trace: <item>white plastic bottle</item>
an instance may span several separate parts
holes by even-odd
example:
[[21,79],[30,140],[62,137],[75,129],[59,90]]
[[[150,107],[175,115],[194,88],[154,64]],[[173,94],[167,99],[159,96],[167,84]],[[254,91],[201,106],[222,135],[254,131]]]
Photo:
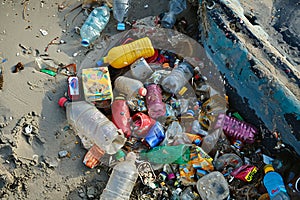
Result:
[[100,197],[100,200],[129,200],[132,191],[134,187],[136,181],[138,177],[138,171],[135,164],[136,158],[136,154],[133,152],[129,152],[126,157],[126,160],[117,164],[114,168],[107,184],[106,187]]
[[66,108],[67,119],[69,123],[77,133],[86,149],[90,149],[95,143],[97,145],[108,154],[115,154],[125,143],[126,139],[122,133],[120,134],[116,126],[102,113],[93,105],[85,101],[68,102],[66,98],[62,97],[59,101],[59,105]]

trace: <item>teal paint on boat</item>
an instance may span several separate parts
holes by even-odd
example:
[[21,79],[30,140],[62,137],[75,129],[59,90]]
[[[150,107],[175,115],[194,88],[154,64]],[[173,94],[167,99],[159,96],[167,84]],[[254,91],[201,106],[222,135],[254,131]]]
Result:
[[[237,90],[237,92],[242,98],[247,100],[249,107],[255,110],[255,114],[263,121],[268,129],[272,131],[277,130],[281,133],[284,142],[290,145],[300,154],[300,130],[292,126],[286,116],[295,116],[295,120],[294,124],[300,124],[300,105],[299,96],[295,95],[292,89],[285,85],[279,77],[285,75],[277,64],[272,63],[272,66],[267,64],[271,61],[267,57],[263,58],[257,58],[246,46],[233,31],[226,26],[227,22],[226,19],[233,16],[227,16],[223,9],[235,9],[230,11],[236,17],[245,20],[242,10],[239,6],[239,2],[235,0],[221,0],[215,2],[223,5],[210,9],[204,9],[206,13],[200,13],[200,20],[202,23],[200,28],[201,32],[201,41],[207,53],[211,59],[225,77],[230,85]],[[259,32],[247,37],[252,37],[262,44],[266,45],[263,40],[261,42]],[[299,89],[299,78],[296,71],[294,87]],[[245,23],[245,30],[252,30]],[[270,47],[270,53],[278,53]],[[199,0],[200,6],[201,7],[203,0]],[[287,61],[286,66],[292,67]],[[228,8],[224,5],[230,5]]]

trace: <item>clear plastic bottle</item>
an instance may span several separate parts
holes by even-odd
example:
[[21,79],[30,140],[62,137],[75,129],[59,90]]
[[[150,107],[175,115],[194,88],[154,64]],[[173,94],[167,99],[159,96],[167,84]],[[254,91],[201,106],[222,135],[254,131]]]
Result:
[[99,37],[101,32],[106,26],[109,20],[110,16],[110,11],[107,5],[103,4],[105,5],[96,8],[92,11],[84,23],[80,30],[80,34],[82,39],[81,44],[82,46],[86,47],[88,46]]
[[290,199],[287,193],[287,192],[283,179],[279,173],[275,172],[275,171],[272,165],[266,165],[264,168],[265,175],[263,180],[264,186],[265,186],[267,190],[271,200],[288,200]]
[[144,96],[147,94],[147,89],[144,87],[142,82],[141,81],[130,78],[123,76],[119,76],[114,82],[115,89],[124,94],[127,96],[127,100],[129,100],[132,98],[136,97],[137,95]]
[[162,82],[163,89],[168,92],[170,93],[177,94],[188,81],[192,78],[194,71],[192,66],[188,63],[184,61],[185,62],[181,62],[177,67],[173,68],[173,69],[170,74],[165,77]]
[[68,102],[66,98],[62,97],[59,101],[59,105],[66,108],[66,113],[68,122],[74,129],[77,133],[86,149],[90,149],[95,143],[97,145],[107,153],[110,154],[115,154],[124,145],[126,140],[124,134],[120,134],[116,126],[103,114],[93,105],[85,101]]
[[136,158],[136,157],[135,153],[131,152],[126,155],[126,160],[117,164],[114,168],[107,184],[106,187],[100,197],[100,200],[129,200],[130,196],[131,193],[134,187],[136,181],[138,177],[138,171],[135,164]]
[[162,91],[159,85],[155,84],[151,84],[146,87],[147,88],[146,103],[148,109],[148,113],[151,118],[156,119],[159,117],[164,116],[166,113],[166,108],[165,103],[162,102]]
[[168,128],[165,135],[166,135],[164,140],[163,143],[165,145],[169,145],[173,143],[177,135],[183,134],[183,130],[179,122],[177,121],[173,121],[168,127]]
[[124,19],[127,15],[127,14],[129,7],[129,0],[114,0],[113,3],[113,12],[114,18],[118,21],[117,30],[125,30],[125,24],[123,23]]
[[186,4],[186,0],[170,0],[169,5],[169,12],[165,13],[165,14],[161,22],[162,26],[165,28],[169,28],[169,29],[173,28],[174,25],[176,21],[176,15],[180,14],[185,8],[186,10],[187,5]]

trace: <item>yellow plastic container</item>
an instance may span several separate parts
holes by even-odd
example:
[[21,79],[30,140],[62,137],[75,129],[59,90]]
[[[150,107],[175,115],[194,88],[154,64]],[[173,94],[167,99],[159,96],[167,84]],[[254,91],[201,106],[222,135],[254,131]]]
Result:
[[[122,68],[131,64],[137,60],[137,59],[142,57],[147,58],[153,56],[155,52],[150,39],[148,37],[144,37],[133,42],[127,44],[114,47],[108,52],[107,56],[103,57],[102,63],[107,63],[111,65],[112,67],[117,68]],[[99,66],[99,61],[98,64]]]

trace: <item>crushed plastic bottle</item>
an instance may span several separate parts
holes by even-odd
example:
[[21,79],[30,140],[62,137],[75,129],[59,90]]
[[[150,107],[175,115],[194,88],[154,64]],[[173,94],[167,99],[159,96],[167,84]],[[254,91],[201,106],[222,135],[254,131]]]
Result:
[[176,15],[180,14],[183,10],[185,10],[187,6],[186,4],[186,0],[171,0],[169,3],[169,12],[165,13],[165,14],[161,22],[162,26],[165,28],[169,28],[169,29],[173,28],[174,25],[176,21]]
[[84,23],[80,30],[80,34],[82,39],[81,44],[82,46],[87,47],[93,42],[100,36],[100,34],[106,26],[109,20],[110,16],[110,12],[108,6],[104,4],[105,5],[96,8],[92,11]]
[[126,160],[117,164],[113,169],[113,171],[107,184],[106,187],[100,197],[100,200],[129,200],[130,196],[138,177],[138,171],[135,164],[136,158],[136,157],[135,153],[131,152],[129,152],[126,157]]
[[140,158],[143,159],[147,159],[149,162],[157,164],[172,164],[170,163],[181,164],[187,163],[190,159],[190,146],[192,145],[180,144],[182,145],[174,146],[158,146],[148,151],[142,151],[140,154]]
[[200,178],[197,182],[197,189],[200,195],[203,200],[211,200],[213,199],[218,200],[222,200],[228,197],[229,195],[229,189],[228,184],[226,180],[223,175],[219,172],[218,171],[214,171]]
[[114,0],[113,3],[113,14],[114,18],[118,21],[117,27],[117,31],[118,30],[122,31],[125,30],[125,26],[124,19],[127,15],[129,7],[129,0]]
[[86,149],[90,149],[95,143],[97,145],[107,153],[110,154],[115,154],[125,143],[126,139],[123,134],[119,134],[117,127],[103,114],[93,105],[85,101],[68,102],[66,98],[62,97],[58,102],[61,107],[65,107],[66,111],[67,119],[70,125],[75,129],[83,144]]
[[188,81],[192,78],[194,71],[192,66],[188,63],[184,61],[184,62],[179,63],[179,65],[173,69],[169,75],[163,79],[162,84],[164,90],[170,93],[177,94]]
[[179,122],[177,121],[173,121],[168,127],[168,129],[167,129],[165,138],[163,142],[164,145],[169,145],[173,143],[176,136],[183,133],[183,130]]

